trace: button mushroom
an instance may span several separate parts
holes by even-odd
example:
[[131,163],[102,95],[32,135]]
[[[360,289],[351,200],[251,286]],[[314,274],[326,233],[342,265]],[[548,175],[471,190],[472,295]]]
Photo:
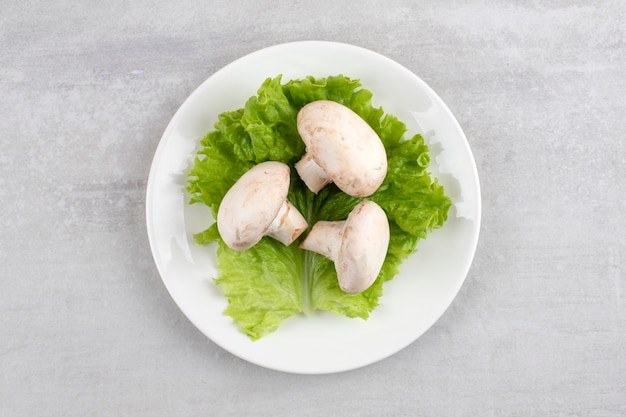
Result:
[[288,246],[306,230],[308,224],[300,212],[286,199],[290,183],[290,169],[285,163],[274,161],[269,161],[258,164],[241,176],[225,195],[219,207],[217,217],[217,224],[218,230],[224,242],[231,248],[239,251],[248,249],[260,241],[263,236],[270,236]]
[[326,100],[319,100],[307,104],[297,114],[297,128],[306,147],[306,153],[295,166],[298,173],[309,189],[315,193],[333,181],[343,192],[355,197],[365,197],[374,193],[382,183],[387,173],[387,158],[385,149],[378,135],[358,114],[340,103]]
[[382,267],[388,249],[390,234],[388,221],[385,213],[379,205],[371,201],[361,201],[352,211],[344,221],[317,221],[305,239],[300,243],[299,248],[319,253],[334,261],[340,288],[347,293],[359,293],[370,287],[376,279]]

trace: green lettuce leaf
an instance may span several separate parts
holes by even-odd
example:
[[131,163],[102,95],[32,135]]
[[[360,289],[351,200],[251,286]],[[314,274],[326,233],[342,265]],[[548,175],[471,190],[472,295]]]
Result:
[[430,161],[427,147],[420,135],[405,139],[406,126],[395,117],[372,105],[372,93],[362,87],[359,81],[339,75],[319,79],[312,77],[281,83],[281,76],[267,79],[255,95],[246,102],[244,108],[220,114],[213,130],[202,139],[201,148],[189,172],[188,190],[192,203],[201,203],[210,207],[215,217],[223,196],[240,176],[254,165],[267,160],[282,161],[293,168],[288,198],[305,216],[311,227],[317,220],[344,220],[360,199],[348,196],[331,183],[315,195],[299,179],[293,167],[306,150],[296,128],[296,115],[300,108],[314,100],[328,99],[344,104],[361,116],[379,135],[387,151],[388,161],[387,177],[378,191],[368,198],[378,203],[388,215],[391,233],[389,249],[379,277],[371,287],[359,294],[347,294],[340,290],[333,262],[318,254],[298,249],[297,242],[287,247],[270,238],[264,238],[253,248],[240,252],[231,250],[222,242],[215,224],[194,236],[197,244],[218,241],[217,259],[219,275],[215,280],[229,301],[225,314],[229,315],[253,341],[276,330],[284,319],[300,313],[313,314],[318,309],[367,320],[383,293],[383,283],[396,276],[403,260],[415,251],[418,241],[426,237],[428,232],[444,225],[451,203],[442,186],[426,172]]

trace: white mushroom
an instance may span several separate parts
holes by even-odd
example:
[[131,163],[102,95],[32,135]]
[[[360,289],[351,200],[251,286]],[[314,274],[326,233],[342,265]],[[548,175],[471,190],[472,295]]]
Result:
[[285,163],[274,161],[269,161],[258,164],[241,176],[225,195],[218,210],[217,219],[218,230],[224,242],[231,248],[239,251],[248,249],[256,244],[266,235],[276,239],[286,245],[290,245],[308,227],[308,223],[297,209],[286,199],[290,182],[290,169]]
[[390,234],[388,221],[385,212],[374,201],[362,201],[352,211],[344,221],[317,221],[305,239],[300,243],[299,248],[319,253],[334,261],[340,288],[347,293],[359,293],[370,287],[376,279],[382,267],[388,249]]
[[307,104],[297,114],[297,127],[306,147],[306,154],[295,166],[298,173],[310,190],[316,193],[326,185],[333,182],[344,192],[354,197],[365,197],[374,193],[382,183],[387,173],[387,158],[385,149],[378,135],[360,116],[346,106],[333,101],[319,100]]

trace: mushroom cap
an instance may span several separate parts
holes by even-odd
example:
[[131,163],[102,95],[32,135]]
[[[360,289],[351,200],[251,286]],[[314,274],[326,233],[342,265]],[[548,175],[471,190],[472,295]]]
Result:
[[219,207],[217,217],[217,226],[221,237],[228,246],[236,250],[245,250],[259,242],[285,202],[290,184],[290,168],[284,163],[275,161],[261,162],[243,174],[229,190],[224,197]]
[[297,114],[297,128],[306,146],[307,152],[341,190],[352,196],[363,197],[373,194],[383,182],[387,172],[387,158],[385,149],[378,135],[360,116],[347,107],[337,102],[326,100],[319,100],[307,104]]
[[350,293],[359,293],[370,287],[376,279],[382,267],[387,253],[390,236],[388,219],[383,209],[373,201],[362,201],[355,207],[346,220],[344,228],[342,242],[335,263],[340,288],[344,291]]

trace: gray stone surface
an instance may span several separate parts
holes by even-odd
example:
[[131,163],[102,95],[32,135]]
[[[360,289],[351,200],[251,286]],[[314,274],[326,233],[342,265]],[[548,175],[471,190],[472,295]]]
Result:
[[[626,218],[623,211],[626,192],[626,4],[622,1],[432,1],[344,2],[254,1],[14,1],[0,1],[0,416],[384,416],[626,416]],[[460,293],[448,311],[429,332],[395,356],[362,369],[334,375],[302,376],[270,371],[245,362],[212,344],[185,319],[168,295],[153,264],[146,235],[144,212],[145,185],[153,153],[170,117],[190,92],[210,74],[242,55],[276,43],[307,39],[334,40],[371,48],[409,67],[439,93],[462,125],[475,154],[483,191],[483,225],[475,262]]]

